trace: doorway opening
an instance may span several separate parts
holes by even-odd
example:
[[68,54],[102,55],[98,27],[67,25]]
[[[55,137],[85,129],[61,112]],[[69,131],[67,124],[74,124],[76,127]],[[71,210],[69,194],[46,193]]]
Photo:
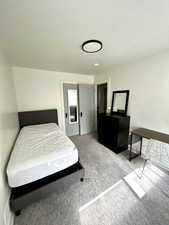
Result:
[[106,113],[107,109],[107,83],[101,83],[103,84],[98,84],[97,87],[97,130],[99,130],[100,124],[100,118],[101,114],[102,114]]

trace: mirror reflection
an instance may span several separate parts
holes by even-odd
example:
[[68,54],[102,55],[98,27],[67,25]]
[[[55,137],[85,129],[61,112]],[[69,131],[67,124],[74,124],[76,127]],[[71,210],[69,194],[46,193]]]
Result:
[[69,121],[70,125],[72,123],[78,123],[78,96],[77,89],[69,89],[68,92],[68,99],[69,115]]
[[114,99],[113,110],[115,112],[124,112],[125,110],[126,100],[127,94],[125,93],[117,93],[114,95]]
[[121,90],[117,91],[113,91],[112,102],[112,106],[111,111],[112,115],[114,113],[116,114],[127,115],[128,104],[129,96],[129,90]]

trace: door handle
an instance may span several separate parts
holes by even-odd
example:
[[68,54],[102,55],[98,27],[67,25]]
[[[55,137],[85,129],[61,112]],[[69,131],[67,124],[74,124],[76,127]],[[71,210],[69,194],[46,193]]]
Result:
[[81,118],[83,115],[82,111],[80,114]]
[[65,118],[69,117],[68,116],[67,112],[66,114],[65,112]]

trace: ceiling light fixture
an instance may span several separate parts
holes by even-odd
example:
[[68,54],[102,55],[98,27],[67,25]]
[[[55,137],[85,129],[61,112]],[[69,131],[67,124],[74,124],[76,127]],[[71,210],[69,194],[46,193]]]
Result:
[[82,45],[81,47],[84,52],[89,53],[95,53],[101,50],[103,46],[102,42],[98,40],[87,40],[89,41],[85,41]]
[[99,66],[99,63],[94,63],[94,66]]

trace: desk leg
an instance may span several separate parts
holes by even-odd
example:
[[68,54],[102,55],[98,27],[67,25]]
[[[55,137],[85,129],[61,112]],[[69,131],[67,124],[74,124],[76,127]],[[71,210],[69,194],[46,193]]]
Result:
[[132,157],[132,144],[133,134],[131,132],[130,143],[130,148],[129,157],[129,161],[131,161]]
[[140,137],[140,157],[142,152],[142,147],[143,137]]
[[142,139],[144,138],[140,137],[140,151],[141,152],[137,153],[132,152],[132,145],[133,137],[133,133],[131,133],[130,146],[129,157],[129,161],[130,161],[135,158],[139,156],[140,154],[141,156],[142,148]]

